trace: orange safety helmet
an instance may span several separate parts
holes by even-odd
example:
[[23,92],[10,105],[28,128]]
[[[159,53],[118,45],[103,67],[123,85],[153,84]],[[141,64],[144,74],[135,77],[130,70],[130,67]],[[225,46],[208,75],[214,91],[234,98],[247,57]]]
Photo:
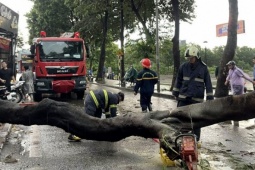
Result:
[[142,59],[141,62],[142,66],[146,68],[150,68],[151,67],[151,63],[150,59],[146,58],[144,59]]
[[40,33],[40,37],[46,37],[46,32],[45,31],[41,31]]
[[74,34],[74,38],[79,38],[80,37],[80,33],[79,32],[75,32]]

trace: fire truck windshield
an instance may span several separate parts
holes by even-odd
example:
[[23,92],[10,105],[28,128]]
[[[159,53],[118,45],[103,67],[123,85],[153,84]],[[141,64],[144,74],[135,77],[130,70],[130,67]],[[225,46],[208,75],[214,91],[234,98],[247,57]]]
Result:
[[83,42],[78,41],[41,41],[39,45],[39,52],[41,61],[57,61],[55,62],[64,61],[82,61],[83,59],[84,54],[83,47]]

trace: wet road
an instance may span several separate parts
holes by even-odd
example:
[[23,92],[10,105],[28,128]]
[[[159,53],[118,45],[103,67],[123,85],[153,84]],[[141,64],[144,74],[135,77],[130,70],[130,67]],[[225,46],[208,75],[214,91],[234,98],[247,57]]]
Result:
[[[130,137],[118,142],[113,143],[84,140],[80,142],[69,142],[67,138],[69,134],[58,128],[47,126],[25,126],[15,125],[11,133],[8,141],[2,150],[0,168],[2,170],[10,170],[8,169],[18,170],[22,169],[27,170],[44,170],[48,169],[57,170],[82,169],[100,170],[111,169],[126,170],[133,169],[138,170],[151,169],[149,170],[176,169],[181,169],[175,167],[169,168],[165,168],[160,160],[158,144],[151,139],[146,139],[138,137]],[[255,133],[254,128],[246,129],[248,126],[253,124],[253,122],[247,123],[246,121],[242,121],[239,128],[233,126],[228,124],[218,124],[203,128],[201,137],[202,145],[201,153],[202,159],[208,160],[213,168],[219,170],[243,169],[249,165],[251,170],[255,163]],[[139,102],[139,95],[135,96],[128,90],[125,94],[125,102],[119,105],[120,112],[131,112],[137,114],[142,114]],[[174,100],[152,97],[153,106],[154,110],[163,110],[176,108],[176,103]],[[79,100],[75,100],[73,95],[74,99],[57,99],[77,105],[77,107],[83,107],[83,101]],[[3,163],[5,158],[9,154],[13,161],[17,160],[17,163]],[[104,87],[104,88],[113,92],[117,92],[120,90],[114,88]],[[98,85],[91,85],[91,89],[98,88]]]
[[[58,128],[49,126],[38,126],[34,125],[29,127],[19,125],[15,125],[9,137],[8,141],[5,145],[2,151],[0,169],[3,170],[21,170],[19,169],[32,170],[78,170],[84,169],[93,170],[109,170],[116,169],[120,170],[139,169],[143,170],[144,169],[161,170],[164,168],[161,161],[159,153],[159,145],[151,139],[146,139],[138,137],[130,137],[120,141],[112,143],[110,142],[102,142],[86,140],[82,140],[81,142],[69,142],[67,138],[69,134]],[[128,100],[132,99],[133,104],[132,105],[134,109],[130,109],[130,111],[139,113],[141,108],[135,108],[137,100],[133,100],[134,98],[133,93],[127,91],[126,96],[127,102],[120,105],[119,111],[120,110],[130,107]],[[77,105],[77,107],[83,107],[83,101],[64,99],[64,101]],[[9,155],[13,161],[17,160],[17,163],[5,163],[5,157]],[[118,92],[120,90],[113,89],[109,89],[114,92]],[[165,168],[166,169],[180,169],[178,168]],[[92,88],[98,88],[94,84]]]

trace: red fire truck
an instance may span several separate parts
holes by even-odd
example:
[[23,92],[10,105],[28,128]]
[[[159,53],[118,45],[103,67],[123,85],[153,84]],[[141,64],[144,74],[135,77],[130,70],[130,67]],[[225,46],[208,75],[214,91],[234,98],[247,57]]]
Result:
[[89,51],[87,45],[86,47],[83,39],[79,38],[79,33],[65,33],[59,37],[46,37],[46,32],[41,31],[39,38],[33,38],[33,44],[30,49],[33,59],[33,70],[35,74],[35,100],[40,102],[43,93],[52,93],[71,94],[71,92],[75,92],[77,95],[77,99],[82,99],[86,88],[86,58],[89,57],[88,53]]

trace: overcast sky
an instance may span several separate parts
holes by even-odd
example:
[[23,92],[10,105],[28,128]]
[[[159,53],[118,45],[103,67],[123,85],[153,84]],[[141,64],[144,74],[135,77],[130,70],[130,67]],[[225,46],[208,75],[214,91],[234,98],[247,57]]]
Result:
[[[181,23],[180,28],[180,39],[185,40],[189,43],[190,42],[198,44],[202,46],[206,46],[211,48],[215,46],[226,45],[227,37],[216,37],[216,25],[228,22],[229,10],[228,0],[196,0],[197,7],[195,10],[196,16],[197,16],[191,24],[185,23]],[[255,0],[239,0],[239,13],[238,20],[245,20],[246,33],[242,34],[238,34],[238,46],[247,46],[255,48],[255,19],[254,21],[255,13]],[[28,0],[0,0],[0,2],[4,4],[13,10],[19,13],[19,33],[23,33],[24,41],[27,42],[28,40],[28,33],[26,19],[25,14],[31,10],[33,3]],[[206,44],[202,43],[205,41],[209,42]]]
[[[229,14],[229,7],[228,0],[196,0],[197,4],[197,8],[195,9],[196,17],[192,23],[192,24],[185,23],[181,23],[180,28],[180,39],[199,44],[204,46],[203,42],[205,41],[209,42],[205,45],[211,48],[215,46],[226,45],[227,37],[216,37],[216,25],[226,23],[228,22]],[[245,20],[245,25],[246,33],[242,34],[238,34],[238,46],[247,46],[255,48],[255,19],[254,21],[255,13],[255,0],[239,0],[238,3],[239,11],[238,20]]]

